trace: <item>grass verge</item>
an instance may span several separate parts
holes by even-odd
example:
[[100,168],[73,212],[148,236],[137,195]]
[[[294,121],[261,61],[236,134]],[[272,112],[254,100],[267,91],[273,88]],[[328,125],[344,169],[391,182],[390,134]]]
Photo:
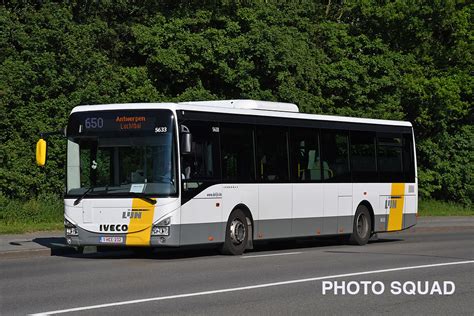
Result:
[[474,208],[465,206],[457,203],[452,202],[448,202],[433,200],[419,200],[418,215],[421,216],[474,216]]
[[[38,231],[59,230],[63,229],[63,201],[55,195],[44,195],[24,201],[20,200],[13,200],[0,195],[0,234],[11,234]],[[419,216],[474,216],[474,209],[471,207],[467,207],[457,203],[432,200],[420,200],[419,205]]]
[[0,195],[0,234],[8,234],[21,233],[45,230],[54,230],[63,229],[63,209],[64,211],[63,201],[58,197],[54,195],[41,195],[36,198],[32,198],[28,200],[9,199],[4,196]]

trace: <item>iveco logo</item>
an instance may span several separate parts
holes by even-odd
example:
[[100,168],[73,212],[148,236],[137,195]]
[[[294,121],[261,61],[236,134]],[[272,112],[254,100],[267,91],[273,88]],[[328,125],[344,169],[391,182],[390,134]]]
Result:
[[127,232],[128,230],[128,225],[124,224],[103,224],[99,225],[99,231],[110,232]]

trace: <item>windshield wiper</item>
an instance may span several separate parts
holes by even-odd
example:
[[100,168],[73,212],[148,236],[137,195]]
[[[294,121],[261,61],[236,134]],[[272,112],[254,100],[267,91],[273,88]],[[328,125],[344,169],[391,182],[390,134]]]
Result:
[[80,197],[75,200],[73,204],[75,205],[73,206],[75,206],[80,203],[80,202],[88,193],[92,191],[93,187],[89,187]]
[[[135,192],[125,192],[109,193],[111,192],[110,190],[106,190],[107,193],[108,191],[108,195],[115,195],[119,196],[122,195],[131,196],[135,198],[139,198],[153,205],[157,204],[156,203],[156,200],[152,200],[154,199],[148,197],[141,193]],[[93,187],[89,187],[80,197],[75,200],[73,204],[76,206],[85,197],[95,188]]]
[[134,197],[139,198],[153,205],[157,204],[156,203],[156,200],[154,200],[148,197],[143,195],[144,194],[136,193],[132,193],[133,198]]

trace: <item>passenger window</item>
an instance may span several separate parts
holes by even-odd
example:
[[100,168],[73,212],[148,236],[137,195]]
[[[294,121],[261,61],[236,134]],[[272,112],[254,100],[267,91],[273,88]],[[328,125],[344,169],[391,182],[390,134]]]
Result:
[[251,182],[255,181],[255,175],[253,141],[253,126],[240,124],[223,124],[220,128],[221,152],[223,181]]
[[402,140],[401,135],[396,135],[378,134],[378,144],[377,148],[378,162],[379,177],[381,182],[403,182],[403,172],[402,149]]
[[349,182],[351,177],[350,173],[349,154],[349,145],[347,133],[340,131],[331,131],[327,130],[321,132],[321,143],[322,161],[321,166],[324,180],[330,182]]
[[291,130],[290,142],[292,157],[292,166],[291,164],[292,177],[295,182],[300,182],[321,181],[321,164],[317,130],[306,128],[295,128]]
[[413,139],[411,134],[404,134],[403,137],[403,161],[404,181],[407,182],[411,182],[411,183],[415,182],[415,177],[414,156]]
[[258,180],[265,182],[285,182],[289,180],[288,171],[288,159],[286,134],[287,129],[283,127],[279,127],[257,126],[257,152],[256,159]]
[[375,139],[375,132],[351,132],[351,152],[352,172],[353,182],[378,182]]

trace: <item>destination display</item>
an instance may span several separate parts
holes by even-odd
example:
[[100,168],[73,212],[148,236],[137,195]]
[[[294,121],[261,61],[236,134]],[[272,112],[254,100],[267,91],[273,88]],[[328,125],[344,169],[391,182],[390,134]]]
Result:
[[172,120],[172,112],[168,110],[160,110],[148,111],[138,110],[136,111],[106,111],[80,112],[72,114],[68,126],[68,135],[80,135],[95,134],[99,132],[135,132],[167,133],[170,127]]

